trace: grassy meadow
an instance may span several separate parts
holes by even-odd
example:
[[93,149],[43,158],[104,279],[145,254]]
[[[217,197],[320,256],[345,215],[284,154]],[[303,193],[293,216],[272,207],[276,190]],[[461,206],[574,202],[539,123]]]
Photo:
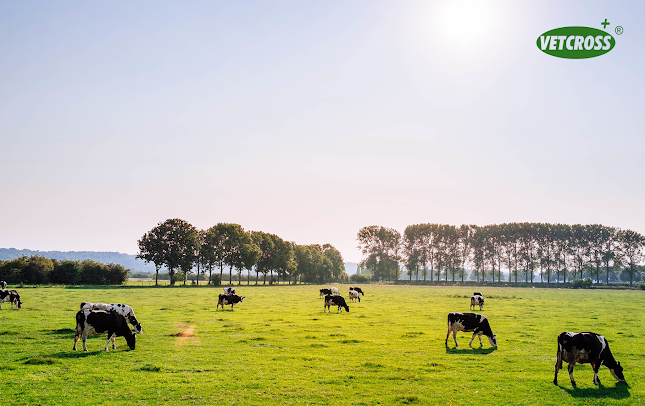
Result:
[[[296,404],[432,404],[631,405],[645,402],[645,342],[641,335],[645,327],[645,291],[592,291],[547,289],[435,287],[365,285],[361,303],[350,303],[350,313],[323,312],[323,301],[318,294],[319,286],[242,286],[236,288],[246,299],[233,310],[215,311],[219,287],[162,287],[72,288],[48,287],[19,289],[24,303],[22,310],[11,310],[7,302],[0,312],[0,396],[14,404],[52,405],[219,404],[271,405]],[[128,350],[124,338],[117,338],[117,351],[103,352],[107,335],[89,337],[88,353],[72,351],[76,311],[81,301],[126,303],[132,305],[143,328],[133,352]],[[576,367],[577,390],[571,387],[565,365],[559,376],[560,387],[552,385],[557,334],[563,331],[595,331],[608,338],[612,352],[624,367],[627,384],[618,384],[605,367],[600,370],[601,387],[592,384],[592,370],[588,364]],[[447,312],[468,310],[472,290],[481,290],[486,298],[485,314],[498,338],[499,348],[494,351],[484,337],[482,349],[476,339],[469,349],[470,333],[458,333],[459,350],[451,340],[445,345]],[[348,286],[337,285],[346,299]]]

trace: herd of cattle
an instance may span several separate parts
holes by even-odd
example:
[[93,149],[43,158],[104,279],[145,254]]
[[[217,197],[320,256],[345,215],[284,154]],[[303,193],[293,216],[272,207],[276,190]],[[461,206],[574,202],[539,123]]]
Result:
[[[112,341],[112,349],[116,349],[115,338],[121,336],[125,338],[130,349],[135,350],[136,334],[142,334],[142,326],[138,321],[131,306],[122,304],[94,303],[82,302],[76,316],[76,332],[73,349],[76,350],[78,339],[82,338],[84,351],[88,351],[86,344],[88,335],[101,335],[107,333],[108,338],[104,350],[108,351],[110,341]],[[556,356],[555,373],[553,383],[557,385],[557,376],[563,361],[568,363],[568,371],[572,385],[577,386],[572,373],[576,363],[590,363],[594,372],[593,383],[599,385],[598,370],[603,365],[607,366],[614,377],[620,382],[625,382],[622,366],[614,358],[609,348],[608,341],[601,335],[591,332],[563,332],[557,337],[558,348]],[[458,331],[473,332],[469,344],[470,348],[474,339],[478,337],[480,346],[483,346],[481,335],[486,336],[491,346],[498,348],[497,337],[493,333],[487,318],[483,314],[471,313],[449,312],[448,317],[448,328],[445,341],[446,347],[451,331],[456,346],[458,347],[456,336]],[[337,288],[332,287],[328,289],[320,289],[320,297],[324,297],[324,311],[329,310],[331,306],[336,306],[338,312],[343,308],[349,313],[349,307]],[[243,302],[244,297],[236,295],[235,287],[226,287],[223,294],[219,294],[216,310],[230,304],[232,310],[235,304]],[[22,305],[19,293],[14,290],[6,290],[6,281],[0,281],[0,310],[3,302],[12,302],[10,307],[20,309]],[[470,301],[470,310],[478,306],[481,312],[484,304],[484,298],[481,292],[475,292]],[[360,295],[365,295],[360,287],[349,287],[349,301],[361,300]],[[134,327],[134,331],[130,330],[129,324]]]

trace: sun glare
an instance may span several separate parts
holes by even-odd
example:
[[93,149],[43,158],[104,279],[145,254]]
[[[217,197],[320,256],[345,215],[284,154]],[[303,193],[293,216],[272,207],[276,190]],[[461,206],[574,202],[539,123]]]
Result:
[[488,1],[474,0],[457,0],[447,2],[433,10],[433,19],[438,26],[441,40],[448,42],[453,46],[468,47],[487,41],[487,37],[496,21],[497,17],[493,10],[493,6]]

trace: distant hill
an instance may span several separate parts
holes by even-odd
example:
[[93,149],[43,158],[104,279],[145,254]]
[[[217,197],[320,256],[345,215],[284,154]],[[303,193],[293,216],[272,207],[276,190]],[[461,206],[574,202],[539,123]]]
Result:
[[52,259],[63,260],[94,260],[105,264],[112,263],[119,264],[133,271],[150,272],[155,272],[155,267],[153,263],[146,264],[144,260],[136,259],[135,255],[126,254],[115,252],[76,251],[63,252],[61,251],[43,251],[23,249],[7,248],[0,248],[0,260],[8,260],[17,258],[24,255],[28,256],[37,255]]
[[[112,263],[119,264],[135,272],[155,272],[155,266],[151,263],[146,264],[143,260],[137,259],[135,255],[132,255],[114,252],[78,251],[43,251],[23,249],[7,248],[0,248],[0,260],[8,260],[17,258],[24,255],[28,256],[35,255],[39,255],[47,258],[61,260],[77,260],[82,261],[87,259],[97,261],[105,264]],[[348,275],[356,274],[357,269],[357,263],[346,262],[345,268]],[[162,272],[168,272],[163,269]]]

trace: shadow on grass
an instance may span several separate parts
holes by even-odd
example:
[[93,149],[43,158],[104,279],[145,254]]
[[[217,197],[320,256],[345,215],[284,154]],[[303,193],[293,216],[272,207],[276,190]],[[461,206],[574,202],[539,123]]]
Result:
[[66,328],[61,328],[63,329],[47,330],[42,330],[44,334],[55,335],[61,335],[73,337],[76,333],[76,329]]
[[578,398],[600,398],[623,399],[630,397],[629,387],[628,383],[618,382],[614,387],[606,387],[600,384],[598,388],[589,388],[579,389],[574,387],[572,388],[559,387],[567,392],[570,396]]
[[478,348],[471,348],[469,347],[464,349],[458,348],[451,348],[446,345],[446,354],[477,354],[486,355],[492,353],[497,349],[495,347],[491,347],[485,348],[482,347]]

